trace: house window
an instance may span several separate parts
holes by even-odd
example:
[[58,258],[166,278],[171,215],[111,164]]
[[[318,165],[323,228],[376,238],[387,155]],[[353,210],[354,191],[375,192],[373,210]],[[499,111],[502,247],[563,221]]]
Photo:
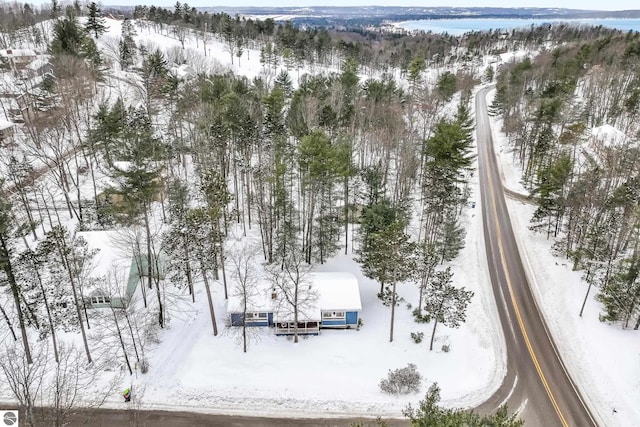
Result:
[[247,321],[259,321],[267,319],[267,313],[263,312],[252,312],[246,314]]
[[93,296],[90,301],[92,305],[93,304],[109,304],[110,302],[110,297],[106,296]]
[[345,317],[345,312],[337,311],[335,312],[323,312],[322,317],[326,319],[340,319]]

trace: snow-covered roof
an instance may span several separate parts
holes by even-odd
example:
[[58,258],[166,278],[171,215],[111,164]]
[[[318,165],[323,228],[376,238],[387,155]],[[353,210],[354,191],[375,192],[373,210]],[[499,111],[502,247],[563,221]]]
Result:
[[113,165],[117,170],[125,172],[131,171],[134,168],[133,163],[126,161],[115,161],[114,160]]
[[321,310],[357,311],[362,309],[359,287],[357,279],[352,273],[338,272],[319,272],[317,273],[310,273],[310,279],[312,286],[318,293],[318,305]]
[[10,128],[14,126],[14,123],[7,121],[3,119],[0,119],[0,131],[3,130]]
[[[311,291],[318,297],[314,301],[305,303],[304,313],[298,313],[301,320],[305,318],[319,320],[321,311],[358,311],[362,309],[358,280],[352,273],[340,272],[314,272],[309,274],[304,281],[310,285]],[[273,289],[270,283],[265,281],[260,283],[256,292],[248,298],[247,311],[256,312],[274,312],[275,320],[290,320],[290,313],[285,313],[277,307],[278,298],[272,298]],[[233,293],[229,296],[227,309],[229,313],[243,312],[243,300],[241,296]]]
[[37,71],[48,64],[49,64],[49,60],[46,58],[38,58],[29,63],[26,67],[28,69],[35,71]]
[[128,272],[131,265],[131,259],[130,254],[126,253],[123,249],[118,247],[118,242],[122,241],[122,237],[117,230],[110,230],[106,231],[92,231],[78,232],[77,235],[83,237],[87,242],[89,249],[99,249],[93,260],[93,270],[88,274],[92,277],[106,277],[108,273],[113,273],[120,274],[124,271]]
[[194,68],[187,64],[183,64],[179,66],[177,66],[172,68],[172,71],[178,79],[187,79],[195,76],[196,72]]
[[[272,311],[272,288],[267,284],[258,285],[256,292],[249,292],[250,294],[247,299],[247,312],[257,312]],[[228,312],[243,312],[243,300],[242,295],[238,295],[233,290],[229,296],[227,304]]]
[[591,136],[606,146],[618,145],[624,142],[626,136],[623,132],[616,128],[608,124],[606,124],[601,126],[592,128],[591,132]]
[[31,49],[1,49],[0,52],[0,57],[11,58],[17,57],[32,56],[36,56],[36,52]]

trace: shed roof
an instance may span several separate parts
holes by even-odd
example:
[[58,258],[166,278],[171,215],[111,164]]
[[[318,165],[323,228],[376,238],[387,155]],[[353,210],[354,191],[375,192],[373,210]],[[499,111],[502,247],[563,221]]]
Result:
[[37,71],[48,64],[50,64],[50,63],[48,59],[49,58],[43,57],[34,60],[27,65],[26,68],[35,71]]
[[608,124],[603,125],[598,127],[594,127],[591,131],[591,135],[596,139],[603,144],[607,146],[618,145],[622,144],[626,140],[626,135],[620,130]]

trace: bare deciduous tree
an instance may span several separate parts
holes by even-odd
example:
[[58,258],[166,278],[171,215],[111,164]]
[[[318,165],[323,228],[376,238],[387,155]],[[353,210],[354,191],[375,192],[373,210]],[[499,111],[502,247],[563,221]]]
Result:
[[42,392],[43,400],[48,408],[43,414],[43,422],[47,425],[58,427],[68,425],[71,418],[87,423],[93,416],[92,412],[86,409],[96,409],[102,406],[107,397],[112,394],[120,380],[119,376],[115,376],[106,384],[97,381],[99,370],[93,365],[87,365],[81,362],[82,358],[82,351],[73,346],[61,345],[60,350],[60,361],[47,371],[49,376],[45,381],[45,385]]
[[310,318],[311,311],[315,305],[318,298],[317,292],[313,290],[308,278],[308,274],[310,266],[304,262],[304,255],[300,249],[296,245],[292,244],[287,255],[284,259],[282,265],[270,265],[268,268],[276,297],[276,309],[274,315],[277,319],[288,322],[293,321],[294,342],[298,343],[299,327],[299,322]]
[[[243,352],[247,352],[248,343],[257,337],[255,329],[248,327],[246,322],[247,314],[254,306],[259,296],[257,273],[254,266],[256,262],[257,252],[254,248],[236,248],[227,253],[231,261],[233,286],[231,292],[231,296],[237,298],[241,305],[243,321],[238,335],[242,343],[243,348]],[[230,331],[236,331],[236,328],[231,328]]]
[[38,348],[34,348],[32,352],[32,363],[30,363],[22,346],[18,345],[10,347],[6,347],[0,356],[0,367],[5,378],[7,384],[17,401],[23,414],[25,414],[25,424],[32,427],[36,425],[36,421],[34,411],[36,403],[39,400],[43,385],[44,375],[47,370],[47,348],[46,344],[41,344]]

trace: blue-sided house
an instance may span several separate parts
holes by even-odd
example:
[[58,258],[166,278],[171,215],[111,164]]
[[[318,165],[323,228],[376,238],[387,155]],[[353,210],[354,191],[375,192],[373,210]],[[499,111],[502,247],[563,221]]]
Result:
[[[335,328],[349,329],[357,327],[362,306],[357,278],[352,273],[332,272],[317,272],[308,274],[304,281],[304,301],[299,304],[297,329],[299,335],[316,335],[320,333],[320,329]],[[273,327],[276,335],[292,335],[296,328],[291,306],[283,302],[279,295],[280,290],[272,288],[270,283],[264,283],[257,293],[246,302],[246,317],[244,308],[245,302],[241,297],[229,297],[228,310],[231,326],[242,326],[244,322],[248,326],[264,326]]]

